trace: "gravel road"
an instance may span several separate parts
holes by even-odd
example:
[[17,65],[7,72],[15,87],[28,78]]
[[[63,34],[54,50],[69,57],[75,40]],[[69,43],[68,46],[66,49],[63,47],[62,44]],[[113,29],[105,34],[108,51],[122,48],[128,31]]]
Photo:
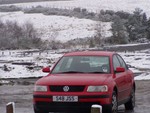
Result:
[[[6,113],[5,107],[8,102],[15,102],[15,104],[16,110],[15,108],[16,113],[35,113],[33,112],[32,101],[32,97],[33,89],[34,85],[33,84],[35,80],[35,79],[33,80],[29,80],[31,84],[21,85],[23,84],[6,85],[4,85],[0,86],[0,113]],[[136,81],[136,106],[134,111],[125,111],[124,106],[120,106],[119,108],[119,112],[117,113],[149,113],[150,111],[150,85],[150,81]]]

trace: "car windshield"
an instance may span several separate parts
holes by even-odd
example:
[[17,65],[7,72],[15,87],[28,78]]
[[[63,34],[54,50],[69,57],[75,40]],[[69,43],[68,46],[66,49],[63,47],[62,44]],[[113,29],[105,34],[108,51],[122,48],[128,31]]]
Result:
[[110,73],[110,68],[109,57],[107,56],[66,56],[62,58],[57,64],[54,68],[52,72],[52,74],[61,73]]

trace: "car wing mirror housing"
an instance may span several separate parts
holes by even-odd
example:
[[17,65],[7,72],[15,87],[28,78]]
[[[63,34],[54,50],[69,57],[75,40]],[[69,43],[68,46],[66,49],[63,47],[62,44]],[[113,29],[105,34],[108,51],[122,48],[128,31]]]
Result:
[[44,67],[42,70],[42,72],[46,73],[50,73],[51,69],[50,71],[50,67]]
[[125,68],[123,67],[117,67],[115,72],[117,73],[124,72],[125,72]]

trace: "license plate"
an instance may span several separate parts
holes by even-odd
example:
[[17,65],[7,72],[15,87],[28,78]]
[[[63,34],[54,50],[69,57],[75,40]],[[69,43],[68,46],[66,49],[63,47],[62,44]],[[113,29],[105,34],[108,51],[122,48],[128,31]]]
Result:
[[53,101],[56,102],[77,102],[78,100],[78,96],[53,96]]

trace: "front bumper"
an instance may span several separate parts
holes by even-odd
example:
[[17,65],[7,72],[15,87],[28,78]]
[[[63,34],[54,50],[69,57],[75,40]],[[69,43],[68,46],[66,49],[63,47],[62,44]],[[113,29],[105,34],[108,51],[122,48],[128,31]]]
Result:
[[[72,102],[68,103],[70,102],[65,103],[61,102],[50,102],[52,103],[46,102],[38,102],[34,104],[34,109],[42,111],[58,112],[73,112],[84,111],[88,111],[86,110],[90,111],[91,107],[93,104],[93,103],[86,102],[86,103],[80,102],[74,103]],[[99,104],[97,103],[96,103],[94,104]]]
[[79,98],[78,102],[53,102],[52,100],[52,96],[44,95],[34,95],[33,99],[34,103],[34,109],[42,111],[58,112],[62,111],[60,112],[64,112],[75,111],[73,112],[82,111],[86,111],[86,110],[90,111],[92,105],[94,104],[103,105],[101,106],[105,105],[109,105],[110,103],[110,99],[109,95],[87,95],[89,96],[81,95],[77,97]]

